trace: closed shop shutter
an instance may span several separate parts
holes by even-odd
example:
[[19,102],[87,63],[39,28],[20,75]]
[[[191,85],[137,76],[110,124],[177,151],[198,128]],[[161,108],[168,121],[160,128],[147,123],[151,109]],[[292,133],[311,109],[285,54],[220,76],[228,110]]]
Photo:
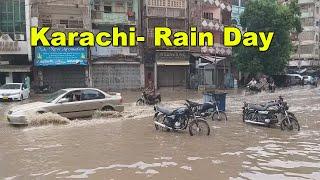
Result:
[[49,85],[53,90],[56,90],[66,88],[79,88],[86,87],[86,82],[85,67],[71,66],[67,67],[56,67],[44,68],[42,69],[43,77],[43,81],[45,85]]
[[188,66],[159,66],[158,69],[158,82],[160,87],[164,87],[181,86],[186,86],[186,79],[188,70]]
[[102,89],[136,89],[140,88],[141,84],[140,69],[140,64],[94,64],[92,68],[92,73],[94,85],[94,87]]

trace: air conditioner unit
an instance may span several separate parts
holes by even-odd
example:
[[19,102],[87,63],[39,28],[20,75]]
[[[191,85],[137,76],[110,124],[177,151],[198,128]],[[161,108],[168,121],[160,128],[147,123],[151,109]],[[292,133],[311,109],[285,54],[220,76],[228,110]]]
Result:
[[25,41],[25,37],[24,34],[14,34],[14,40],[17,41]]

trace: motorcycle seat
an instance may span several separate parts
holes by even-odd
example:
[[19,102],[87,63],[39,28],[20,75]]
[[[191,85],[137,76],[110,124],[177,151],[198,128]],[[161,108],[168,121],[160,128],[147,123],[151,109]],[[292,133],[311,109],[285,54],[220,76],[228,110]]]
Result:
[[249,107],[255,110],[261,111],[265,111],[268,107],[259,105],[252,105]]
[[186,100],[188,104],[192,107],[202,106],[202,104],[195,102],[191,102],[193,101]]
[[162,113],[166,115],[172,115],[174,111],[173,110],[169,110],[169,109],[157,106],[156,105],[156,109],[157,111]]

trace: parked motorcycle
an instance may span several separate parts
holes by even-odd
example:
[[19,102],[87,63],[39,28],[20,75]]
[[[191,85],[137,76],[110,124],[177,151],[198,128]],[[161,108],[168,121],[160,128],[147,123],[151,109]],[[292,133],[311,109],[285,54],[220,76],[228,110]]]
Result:
[[157,104],[161,102],[161,97],[160,93],[159,93],[155,95],[151,95],[149,94],[145,91],[143,91],[141,97],[137,100],[136,105],[140,106],[145,105],[153,105]]
[[207,122],[203,119],[195,116],[193,112],[190,107],[186,104],[186,107],[176,108],[178,109],[172,110],[171,110],[157,106],[154,107],[155,112],[154,119],[155,126],[156,130],[177,131],[182,131],[187,129],[188,127],[190,136],[199,135],[204,135],[209,136],[210,134],[210,128]]
[[214,122],[214,120],[223,121],[227,121],[227,117],[226,113],[220,110],[219,111],[218,102],[215,101],[211,102],[205,102],[204,104],[200,104],[195,102],[189,101],[191,100],[186,100],[187,103],[190,107],[196,116],[203,118],[207,119],[205,118],[211,117]]
[[289,112],[289,108],[286,102],[284,102],[283,98],[280,96],[278,100],[269,102],[264,104],[256,104],[244,103],[243,112],[243,121],[246,123],[261,125],[269,127],[276,125],[280,123],[280,126],[282,130],[291,130],[289,131],[295,130],[300,131],[300,126],[297,119],[293,113]]

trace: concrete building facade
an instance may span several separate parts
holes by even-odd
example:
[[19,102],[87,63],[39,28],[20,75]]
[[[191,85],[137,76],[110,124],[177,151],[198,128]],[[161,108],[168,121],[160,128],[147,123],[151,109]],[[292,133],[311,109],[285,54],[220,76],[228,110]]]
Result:
[[[93,48],[91,48],[91,57],[92,61],[91,66],[92,79],[93,86],[103,89],[137,89],[144,86],[144,70],[138,46],[136,47],[113,47],[115,46],[101,47],[97,45]],[[92,0],[92,26],[95,33],[102,31],[112,32],[112,27],[119,27],[120,31],[129,32],[129,27],[135,27],[137,34],[141,34],[139,25],[140,23],[140,1],[136,0],[107,0],[103,1],[99,0]]]
[[191,85],[195,88],[201,86],[215,88],[221,88],[227,86],[232,86],[233,80],[231,73],[231,64],[230,57],[232,53],[232,49],[224,46],[223,43],[223,31],[225,26],[231,26],[231,12],[232,8],[231,1],[226,0],[222,1],[215,1],[201,0],[203,1],[191,0],[189,6],[189,18],[190,26],[194,26],[197,27],[198,31],[202,31],[204,32],[208,31],[214,33],[214,39],[215,43],[214,47],[194,47],[190,48],[191,76]]
[[142,12],[143,12],[141,24],[143,33],[147,40],[143,47],[143,59],[145,66],[145,76],[146,86],[155,86],[156,88],[161,87],[181,86],[186,87],[188,83],[189,71],[189,47],[154,47],[154,29],[156,26],[163,27],[169,27],[174,32],[180,31],[189,32],[188,19],[188,0],[143,0]]
[[[35,86],[40,86],[49,85],[54,90],[73,87],[86,87],[90,85],[89,54],[89,48],[83,48],[78,46],[72,47],[41,47],[41,45],[32,49],[34,67],[33,71],[35,79]],[[91,31],[91,18],[90,0],[58,0],[54,1],[30,0],[30,26],[39,28],[44,27],[50,27],[51,29],[50,33],[48,33],[48,39],[50,39],[50,34],[55,31],[68,32],[78,31],[77,32]]]
[[293,44],[295,47],[295,53],[291,56],[291,60],[289,63],[289,68],[298,69],[305,68],[310,69],[314,69],[320,66],[319,40],[320,16],[319,7],[320,9],[320,2],[316,0],[299,0],[298,2],[300,7],[301,13],[301,21],[303,29],[303,32],[298,35],[298,37],[293,39]]
[[244,12],[246,0],[232,0],[232,12],[231,17],[232,21],[232,25],[236,25],[237,27],[241,28],[240,19],[240,15]]
[[27,1],[23,0],[2,0],[0,3],[0,84],[9,83],[22,83],[27,76],[31,77],[31,55],[30,48],[27,41],[29,37],[26,21],[28,19],[27,12],[29,8]]

